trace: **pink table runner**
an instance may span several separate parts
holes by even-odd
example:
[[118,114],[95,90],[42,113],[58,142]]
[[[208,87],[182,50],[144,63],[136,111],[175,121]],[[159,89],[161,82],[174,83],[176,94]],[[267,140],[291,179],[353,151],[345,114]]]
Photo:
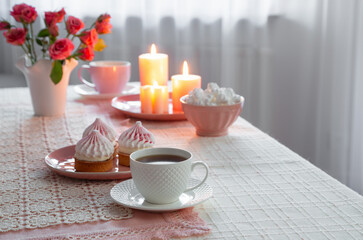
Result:
[[[120,181],[101,181],[79,180],[60,176],[50,171],[43,162],[45,155],[59,148],[76,143],[80,138],[85,127],[94,120],[97,116],[112,122],[108,113],[114,114],[107,102],[80,101],[82,102],[68,102],[66,114],[60,117],[33,117],[30,105],[2,104],[0,114],[0,154],[0,239],[37,238],[81,239],[90,237],[100,239],[142,239],[154,237],[165,239],[172,237],[181,237],[207,234],[209,229],[192,208],[169,213],[151,213],[133,210],[121,206],[113,202],[109,194],[111,188]],[[123,118],[116,113],[118,116],[116,124],[122,122]],[[123,127],[119,124],[115,127],[120,133]]]
[[167,239],[172,238],[204,235],[208,233],[209,229],[195,211],[194,212],[192,207],[178,211],[169,213],[154,213],[139,211],[133,211],[133,217],[127,220],[96,221],[91,223],[76,224],[68,225],[62,224],[44,228],[39,228],[32,230],[25,229],[14,232],[13,231],[0,234],[0,239],[87,239],[105,239],[109,240],[116,239],[125,239],[130,240],[135,239]]

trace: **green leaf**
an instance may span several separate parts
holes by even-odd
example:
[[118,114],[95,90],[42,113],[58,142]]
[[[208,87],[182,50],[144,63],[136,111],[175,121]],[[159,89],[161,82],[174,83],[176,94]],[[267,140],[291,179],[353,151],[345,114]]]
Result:
[[50,76],[50,77],[55,85],[59,83],[61,81],[63,73],[62,64],[60,60],[55,60],[54,62],[53,60],[53,65],[52,70]]
[[49,30],[46,28],[39,31],[41,32],[38,33],[38,37],[46,37],[50,35]]
[[41,46],[43,46],[43,42],[38,38],[36,38],[36,43]]

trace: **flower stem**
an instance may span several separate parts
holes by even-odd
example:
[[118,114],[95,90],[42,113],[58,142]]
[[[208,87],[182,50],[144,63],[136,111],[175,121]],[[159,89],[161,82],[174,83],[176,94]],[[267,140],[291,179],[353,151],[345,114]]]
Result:
[[25,45],[20,45],[25,53],[25,54],[29,56],[27,57],[30,57],[31,63],[34,64],[35,63],[32,57],[29,52],[28,52],[24,46]]
[[32,38],[31,33],[29,33],[28,24],[26,24],[23,22],[22,21],[23,28],[27,30],[27,34],[29,34],[29,35],[29,39],[27,35],[26,39],[25,44],[27,51],[29,57],[30,57],[32,65],[33,64],[35,63],[34,58],[33,52],[31,46],[31,41],[30,39]]
[[30,26],[31,32],[31,43],[34,54],[34,59],[35,57],[34,62],[38,61],[37,60],[37,56],[34,45],[34,34],[33,29],[33,25],[31,22]]
[[20,45],[25,53],[26,54],[28,55],[28,53],[26,49],[23,45]]

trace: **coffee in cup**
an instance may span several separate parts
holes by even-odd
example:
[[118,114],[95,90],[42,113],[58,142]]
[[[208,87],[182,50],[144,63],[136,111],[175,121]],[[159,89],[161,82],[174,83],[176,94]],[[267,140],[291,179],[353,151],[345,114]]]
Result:
[[[78,76],[81,81],[86,85],[93,88],[98,92],[102,94],[113,93],[121,93],[127,83],[130,79],[131,71],[131,63],[127,61],[94,61],[89,63],[89,65],[82,65],[78,72]],[[90,82],[82,77],[82,69],[87,69],[90,74],[91,80]]]
[[[130,156],[130,165],[132,177],[135,185],[139,192],[145,199],[148,202],[156,204],[167,204],[177,201],[182,193],[188,191],[192,190],[202,185],[206,181],[208,174],[208,166],[202,161],[193,162],[191,153],[185,150],[174,148],[149,148],[133,152]],[[187,185],[194,167],[199,165],[203,166],[206,170],[205,176],[201,182],[194,186],[188,188]]]

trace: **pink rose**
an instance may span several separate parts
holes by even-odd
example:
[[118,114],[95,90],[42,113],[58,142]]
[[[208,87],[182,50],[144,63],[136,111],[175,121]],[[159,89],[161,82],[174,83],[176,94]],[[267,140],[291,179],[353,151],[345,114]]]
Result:
[[92,61],[94,57],[94,52],[92,48],[93,47],[88,46],[88,47],[80,49],[79,52],[81,55],[80,54],[79,58],[85,61]]
[[27,30],[22,28],[13,28],[3,33],[3,34],[6,39],[6,40],[9,44],[16,45],[16,46],[24,44],[26,38],[27,32]]
[[95,27],[98,34],[106,34],[111,33],[112,26],[109,22],[111,17],[109,14],[103,14],[97,19]]
[[75,17],[71,16],[69,16],[66,22],[66,26],[68,33],[73,34],[73,35],[77,33],[80,29],[84,28],[85,24],[79,19]]
[[58,28],[59,27],[55,24],[54,24],[50,26],[49,25],[48,30],[49,32],[52,36],[57,37],[59,33]]
[[98,37],[98,33],[97,35],[96,29],[93,28],[93,29],[85,31],[82,32],[80,38],[81,41],[88,46],[90,46],[95,47],[93,46],[97,43]]
[[57,23],[59,23],[64,20],[63,19],[66,13],[65,12],[63,7],[60,11],[56,12],[50,12],[52,11],[45,12],[45,22],[47,27],[51,26]]
[[10,14],[14,17],[16,21],[20,22],[29,23],[33,23],[36,19],[38,15],[34,7],[28,5],[23,3],[24,4],[18,4],[13,6],[13,11],[10,12]]
[[5,30],[7,30],[11,28],[11,26],[9,22],[5,21],[1,21],[0,24],[0,31]]
[[49,48],[49,53],[51,58],[55,60],[63,60],[70,56],[74,48],[74,46],[71,40],[66,38],[64,39],[60,39],[55,41]]

